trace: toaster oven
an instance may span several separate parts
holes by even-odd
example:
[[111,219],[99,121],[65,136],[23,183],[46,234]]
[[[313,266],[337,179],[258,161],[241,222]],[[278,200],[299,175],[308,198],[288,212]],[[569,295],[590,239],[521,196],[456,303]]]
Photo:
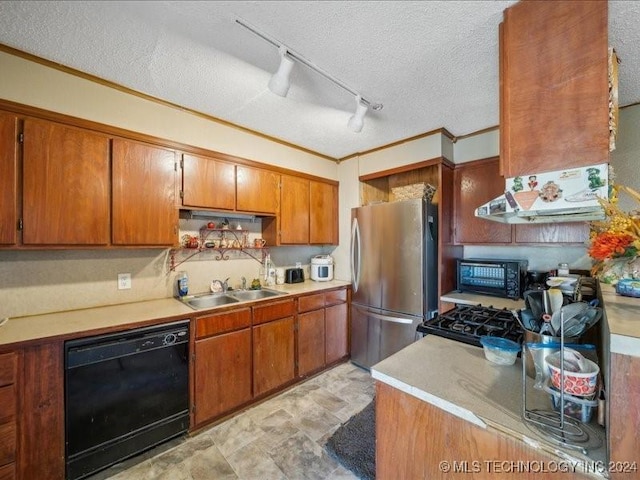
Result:
[[481,259],[457,259],[457,291],[466,292],[515,299],[522,298],[528,262],[527,260]]

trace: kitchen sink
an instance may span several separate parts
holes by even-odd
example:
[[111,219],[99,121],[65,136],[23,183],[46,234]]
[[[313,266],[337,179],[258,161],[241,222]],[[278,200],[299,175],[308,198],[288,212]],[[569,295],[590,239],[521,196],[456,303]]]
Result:
[[212,308],[247,301],[258,300],[266,298],[286,295],[288,293],[265,289],[259,290],[246,290],[230,291],[226,293],[210,293],[188,296],[179,299],[187,305],[196,310]]
[[281,292],[272,290],[264,289],[258,290],[248,290],[234,291],[227,294],[242,301],[255,300],[272,297],[288,294],[285,292]]
[[206,294],[189,297],[182,299],[183,302],[195,309],[203,309],[216,307],[240,302],[237,299],[221,293],[212,293],[210,294]]

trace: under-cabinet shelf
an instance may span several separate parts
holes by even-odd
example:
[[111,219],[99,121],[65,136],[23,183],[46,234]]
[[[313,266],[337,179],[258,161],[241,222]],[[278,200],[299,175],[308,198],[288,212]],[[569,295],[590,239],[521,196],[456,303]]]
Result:
[[[268,251],[268,247],[208,247],[188,248],[184,247],[171,249],[169,254],[170,258],[170,271],[174,271],[178,266],[200,254],[211,255],[213,260],[219,261],[230,259],[229,253],[236,252],[240,254],[244,254],[258,262],[262,263],[265,255]],[[184,258],[177,259],[178,255],[184,256]]]

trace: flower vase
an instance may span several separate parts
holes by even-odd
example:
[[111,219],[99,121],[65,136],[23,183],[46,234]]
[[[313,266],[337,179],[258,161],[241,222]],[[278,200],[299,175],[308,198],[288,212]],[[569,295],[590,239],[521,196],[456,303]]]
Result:
[[627,278],[632,279],[640,279],[640,256],[634,256],[632,257],[621,257],[605,260],[597,276],[600,282],[613,285],[617,284],[619,280]]

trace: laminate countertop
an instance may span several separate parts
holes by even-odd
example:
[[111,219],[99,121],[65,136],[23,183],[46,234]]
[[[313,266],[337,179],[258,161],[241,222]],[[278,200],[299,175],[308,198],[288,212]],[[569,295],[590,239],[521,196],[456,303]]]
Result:
[[603,302],[606,320],[609,328],[610,338],[610,352],[640,357],[640,298],[617,295],[613,286],[604,284],[600,284],[601,293]]
[[[572,462],[578,470],[583,466],[606,461],[605,431],[593,419],[588,427],[594,444],[588,448],[587,454],[550,442],[547,437],[522,419],[523,379],[522,364],[519,357],[514,365],[508,366],[495,365],[485,359],[483,349],[433,335],[428,335],[375,365],[370,369],[373,378],[444,410],[482,428],[494,429],[523,442],[555,458]],[[533,381],[526,376],[527,382],[527,410],[536,409],[551,410],[551,402],[548,394],[533,387]]]
[[[213,312],[218,309],[229,308],[229,305],[203,310],[195,310],[175,298],[160,299],[83,309],[20,317],[8,318],[0,328],[0,347],[4,346],[83,336],[102,333],[118,327],[129,328],[136,326],[189,318]],[[337,280],[322,282],[308,280],[302,283],[278,285],[267,287],[291,295],[299,295],[347,286],[349,282]],[[251,301],[245,301],[232,304],[232,307],[237,308],[260,302],[276,301],[287,297],[283,296]]]

